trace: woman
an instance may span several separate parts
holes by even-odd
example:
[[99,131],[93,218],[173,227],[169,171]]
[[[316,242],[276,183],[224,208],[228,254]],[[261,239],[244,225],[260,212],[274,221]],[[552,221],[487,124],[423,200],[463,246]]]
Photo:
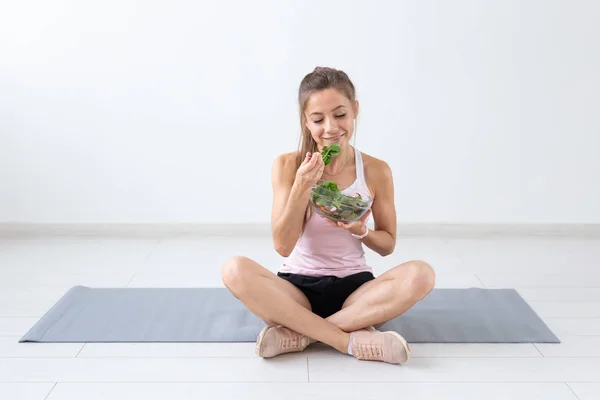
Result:
[[[410,357],[410,347],[397,332],[380,332],[373,328],[404,313],[433,289],[435,280],[434,270],[424,261],[412,261],[397,265],[376,278],[365,260],[363,244],[383,256],[393,253],[396,241],[396,218],[392,172],[386,162],[360,152],[350,145],[359,109],[354,86],[344,71],[318,67],[302,79],[299,90],[300,121],[302,133],[300,151],[277,156],[272,169],[273,202],[272,211],[272,233],[275,250],[286,259],[276,275],[249,258],[234,256],[223,265],[222,276],[225,286],[253,313],[265,321],[267,325],[258,336],[256,354],[266,358],[280,354],[304,350],[312,342],[319,341],[361,360],[376,360],[395,364],[407,362]],[[350,187],[373,197],[372,208],[359,220],[348,224],[336,223],[313,212],[309,205],[311,186],[322,180],[335,181],[340,187]],[[326,166],[321,155],[323,148],[337,142],[342,150]],[[374,219],[374,231],[368,228],[366,223],[371,213]]]

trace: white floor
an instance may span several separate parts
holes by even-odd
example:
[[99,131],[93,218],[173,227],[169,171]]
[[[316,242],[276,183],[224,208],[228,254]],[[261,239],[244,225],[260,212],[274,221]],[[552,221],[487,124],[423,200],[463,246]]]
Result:
[[222,398],[281,399],[282,394],[296,400],[309,397],[374,399],[391,398],[432,399],[600,399],[600,239],[568,238],[514,238],[472,239],[400,238],[395,255],[383,259],[368,251],[369,260],[377,272],[409,259],[425,259],[437,269],[437,287],[515,287],[562,340],[562,344],[443,345],[433,344],[412,344],[414,357],[408,364],[399,366],[359,361],[321,346],[314,346],[304,352],[268,360],[255,357],[253,344],[19,344],[18,340],[67,289],[76,284],[100,287],[146,287],[221,286],[220,265],[232,254],[248,255],[274,271],[281,259],[271,250],[269,238],[227,237],[213,238],[178,237],[164,240],[45,238],[0,241],[0,400],[182,399]]

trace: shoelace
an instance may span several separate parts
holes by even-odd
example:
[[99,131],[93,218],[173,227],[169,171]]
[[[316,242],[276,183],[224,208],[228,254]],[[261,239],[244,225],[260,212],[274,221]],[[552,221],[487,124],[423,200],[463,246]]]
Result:
[[378,344],[366,343],[359,343],[357,346],[357,350],[358,355],[357,356],[361,358],[378,359],[382,358],[383,356],[382,346]]
[[280,346],[285,349],[292,348],[300,348],[301,346],[300,342],[302,337],[298,336],[299,337],[282,339],[280,342]]

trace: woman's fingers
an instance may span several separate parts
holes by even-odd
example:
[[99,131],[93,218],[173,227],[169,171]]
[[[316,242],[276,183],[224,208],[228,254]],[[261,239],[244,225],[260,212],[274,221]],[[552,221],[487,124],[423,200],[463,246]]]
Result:
[[361,216],[361,221],[365,222],[369,217],[371,215],[371,211],[373,210],[369,209],[365,214],[362,218]]
[[316,166],[318,169],[320,173],[322,173],[324,169],[325,166],[321,156],[319,153],[318,156],[314,157],[316,158]]
[[311,161],[311,153],[309,152],[307,152],[305,157],[302,163],[302,165],[305,165]]
[[315,166],[319,164],[319,159],[321,159],[320,154],[317,152],[316,152],[312,155],[311,162],[312,160]]
[[313,170],[318,165],[319,153],[314,153],[309,157],[311,157],[309,162],[307,164],[307,171]]
[[321,165],[324,166],[325,165],[321,154],[319,154],[318,158],[318,162],[320,166]]

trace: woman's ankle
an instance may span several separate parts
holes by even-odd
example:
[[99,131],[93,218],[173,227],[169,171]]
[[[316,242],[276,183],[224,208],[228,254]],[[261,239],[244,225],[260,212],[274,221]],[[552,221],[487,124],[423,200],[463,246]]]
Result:
[[344,332],[342,330],[342,334],[340,338],[339,347],[338,346],[334,347],[339,351],[345,354],[348,354],[348,349],[350,345],[350,341],[351,335],[350,333]]

